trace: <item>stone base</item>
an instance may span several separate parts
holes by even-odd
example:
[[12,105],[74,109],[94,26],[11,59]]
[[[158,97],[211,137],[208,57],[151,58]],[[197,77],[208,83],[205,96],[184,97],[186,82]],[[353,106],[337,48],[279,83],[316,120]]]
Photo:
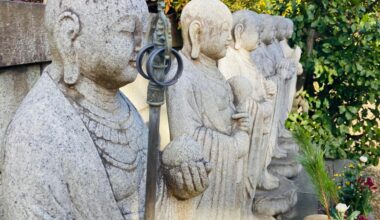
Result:
[[278,175],[284,176],[288,178],[292,178],[296,176],[301,172],[302,166],[297,162],[297,158],[298,152],[292,151],[290,153],[289,151],[287,157],[279,159],[277,158],[272,158],[272,160],[268,168],[269,172]]
[[269,216],[275,216],[287,213],[290,210],[294,207],[297,202],[297,188],[293,182],[285,177],[279,176],[280,184],[279,188],[270,191],[266,191],[257,189],[253,203],[253,208],[255,215],[260,216],[258,215]]
[[289,151],[293,151],[297,152],[299,151],[299,147],[298,145],[293,138],[294,137],[279,137],[278,142],[278,144],[279,148],[285,150],[289,152]]

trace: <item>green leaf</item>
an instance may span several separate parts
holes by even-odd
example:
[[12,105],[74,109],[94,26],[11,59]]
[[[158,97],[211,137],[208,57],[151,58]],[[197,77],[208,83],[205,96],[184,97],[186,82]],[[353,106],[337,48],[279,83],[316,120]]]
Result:
[[353,106],[349,106],[348,109],[352,114],[356,114],[358,112],[358,108]]
[[344,113],[344,115],[348,121],[351,121],[352,117],[352,114],[351,113],[347,111],[347,112]]
[[348,218],[347,216],[347,220],[355,220],[360,214],[360,212],[358,211],[355,211],[352,213],[351,214]]
[[340,106],[338,107],[339,109],[339,113],[342,114],[346,111],[346,107],[344,106]]

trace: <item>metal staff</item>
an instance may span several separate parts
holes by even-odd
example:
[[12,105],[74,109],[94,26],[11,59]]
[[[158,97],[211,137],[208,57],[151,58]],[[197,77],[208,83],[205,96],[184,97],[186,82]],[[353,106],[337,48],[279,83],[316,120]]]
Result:
[[[157,181],[157,176],[159,165],[158,155],[159,149],[159,135],[160,113],[161,106],[165,103],[165,92],[167,87],[176,83],[183,71],[183,62],[180,56],[176,50],[172,49],[171,29],[169,21],[166,17],[164,12],[165,4],[162,0],[157,4],[158,10],[158,18],[154,33],[153,44],[145,47],[141,50],[137,56],[136,62],[138,71],[143,77],[149,81],[147,96],[147,102],[149,105],[149,134],[148,147],[147,170],[145,212],[145,220],[155,220],[156,189]],[[171,57],[173,54],[178,64],[177,72],[172,79],[165,81],[170,70],[171,66]],[[146,73],[144,72],[142,63],[145,53],[149,53],[146,65]]]

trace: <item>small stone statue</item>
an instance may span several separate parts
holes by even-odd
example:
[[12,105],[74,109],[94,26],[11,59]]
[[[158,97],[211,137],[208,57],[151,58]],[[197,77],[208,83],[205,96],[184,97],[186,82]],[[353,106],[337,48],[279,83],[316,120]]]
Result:
[[[181,52],[184,62],[184,71],[182,76],[176,84],[168,88],[168,97],[167,102],[171,137],[175,138],[184,135],[192,137],[201,147],[204,158],[211,163],[212,167],[209,177],[209,186],[202,194],[184,202],[177,201],[175,205],[188,208],[186,210],[181,209],[185,219],[240,219],[241,203],[239,199],[243,191],[243,182],[238,177],[238,161],[249,153],[249,138],[248,133],[250,129],[251,119],[247,112],[237,112],[233,103],[233,95],[230,86],[217,67],[217,61],[226,55],[227,48],[231,41],[232,16],[228,8],[218,0],[192,0],[185,7],[181,16],[181,23],[184,46]],[[214,9],[205,13],[206,8]],[[159,208],[171,209],[164,205]]]
[[[136,78],[135,57],[141,47],[148,16],[148,8],[144,0],[126,1],[122,0],[108,1],[90,1],[62,0],[60,1],[49,1],[46,7],[45,21],[52,53],[52,64],[47,67],[39,80],[20,106],[6,133],[4,165],[2,172],[4,196],[5,215],[2,219],[9,220],[20,219],[113,219],[142,219],[144,214],[146,167],[146,156],[148,133],[146,126],[133,105],[126,96],[119,92],[119,88],[133,82]],[[164,153],[162,171],[159,186],[171,189],[181,199],[190,198],[203,192],[209,185],[207,174],[210,170],[208,163],[204,160],[199,145],[185,137],[177,137]],[[184,146],[193,150],[177,150]]]
[[[221,59],[218,63],[219,68],[229,82],[236,98],[235,105],[238,111],[242,111],[249,112],[254,120],[253,126],[250,132],[250,148],[248,156],[245,159],[243,167],[245,179],[245,191],[241,198],[245,206],[242,214],[247,218],[252,215],[252,204],[257,184],[259,184],[259,180],[262,176],[271,177],[265,166],[265,159],[268,152],[270,126],[273,116],[273,99],[276,92],[276,87],[274,83],[265,79],[258,71],[256,67],[251,60],[250,53],[257,48],[259,41],[259,35],[264,27],[260,16],[253,12],[246,10],[238,11],[233,14],[233,20],[232,35],[234,40],[233,44],[229,47],[225,58]],[[267,181],[264,185],[269,189],[277,188],[279,184],[274,177],[273,181]],[[246,96],[249,91],[248,99],[244,102],[244,110],[242,110],[242,102],[237,94]],[[247,87],[247,82],[252,88],[250,91]],[[264,179],[269,180],[269,178]]]
[[251,59],[256,67],[259,73],[267,80],[271,81],[277,86],[276,91],[277,95],[272,98],[273,102],[272,104],[274,111],[270,123],[270,128],[268,140],[267,149],[264,157],[265,159],[265,167],[261,176],[259,179],[258,186],[263,189],[270,190],[277,188],[279,185],[279,179],[268,172],[268,167],[271,161],[274,151],[276,145],[278,130],[277,132],[277,128],[279,113],[279,107],[278,103],[279,101],[279,97],[278,92],[280,88],[278,83],[279,79],[278,73],[282,66],[277,66],[275,60],[273,56],[270,52],[269,48],[273,41],[275,34],[275,26],[273,21],[272,16],[265,14],[259,14],[261,20],[262,18],[262,24],[260,38],[260,42],[259,47],[251,52]]
[[59,1],[49,1],[46,7],[45,21],[52,53],[52,64],[46,68],[40,79],[22,103],[8,129],[5,141],[5,161],[3,172],[5,220],[22,219],[137,219],[143,217],[144,209],[147,129],[134,107],[126,97],[119,92],[119,88],[134,81],[136,77],[135,62],[136,51],[141,47],[143,32],[148,10],[145,2],[141,0],[131,1],[84,1],[63,0]]
[[287,158],[287,151],[278,147],[278,140],[280,124],[280,118],[285,110],[283,105],[285,82],[289,76],[289,72],[292,63],[283,56],[281,48],[277,45],[278,39],[283,40],[287,31],[283,24],[283,18],[278,16],[260,15],[264,21],[264,26],[262,34],[260,36],[261,40],[261,44],[258,49],[252,52],[251,57],[253,61],[257,66],[260,73],[267,79],[275,83],[277,87],[277,92],[274,99],[274,113],[271,124],[271,129],[268,147],[269,149],[266,159],[265,167],[269,174],[274,175],[280,180],[278,187],[270,189],[269,188],[259,184],[259,188],[256,192],[254,200],[254,206],[253,208],[257,218],[262,219],[270,219],[270,216],[282,214],[286,212],[294,206],[297,200],[296,188],[292,182],[277,172],[272,172],[272,168],[273,160],[277,158]]
[[288,45],[287,40],[293,35],[293,22],[289,19],[281,17],[275,17],[277,33],[274,42],[270,47],[270,51],[276,59],[277,63],[287,63],[287,68],[282,70],[283,81],[279,82],[281,86],[280,104],[281,108],[278,109],[279,113],[278,132],[279,130],[277,143],[275,147],[275,154],[270,166],[270,170],[281,175],[288,177],[294,177],[300,172],[300,165],[297,163],[296,158],[298,154],[298,147],[293,139],[291,134],[285,127],[285,122],[291,110],[296,91],[297,74],[298,75],[302,73],[302,66],[299,62],[301,54],[301,51],[299,47],[293,50]]
[[[283,22],[286,30],[284,37],[279,43],[280,48],[284,58],[290,61],[290,67],[288,76],[288,80],[286,82],[284,96],[284,105],[285,109],[281,117],[281,128],[282,132],[280,132],[280,136],[287,137],[292,137],[287,131],[284,124],[291,110],[294,97],[295,97],[296,89],[297,76],[301,75],[303,71],[302,65],[300,64],[301,54],[302,53],[301,49],[297,46],[293,49],[289,47],[288,40],[293,36],[293,30],[294,26],[292,20],[287,18],[283,18]],[[289,134],[283,134],[287,132]]]

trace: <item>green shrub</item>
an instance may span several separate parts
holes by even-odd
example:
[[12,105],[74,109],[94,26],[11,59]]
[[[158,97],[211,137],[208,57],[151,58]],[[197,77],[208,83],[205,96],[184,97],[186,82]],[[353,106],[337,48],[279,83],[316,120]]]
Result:
[[324,208],[330,220],[331,218],[330,211],[334,205],[338,203],[338,191],[337,187],[334,182],[330,177],[326,169],[323,150],[320,147],[313,144],[309,135],[308,135],[303,128],[299,128],[294,131],[294,137],[299,145],[302,153],[299,158],[301,164],[307,173],[313,185],[320,202]]

